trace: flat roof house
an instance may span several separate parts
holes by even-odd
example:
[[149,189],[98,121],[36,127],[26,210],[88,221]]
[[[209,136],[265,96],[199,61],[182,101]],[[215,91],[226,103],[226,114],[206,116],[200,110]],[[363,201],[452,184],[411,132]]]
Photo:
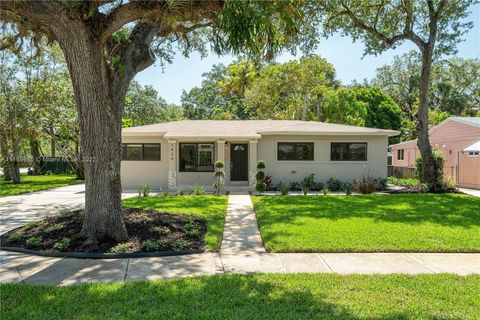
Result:
[[211,188],[214,181],[214,162],[221,159],[225,164],[225,188],[236,187],[253,190],[255,183],[256,162],[261,159],[266,162],[266,174],[272,177],[272,183],[299,181],[314,172],[316,180],[325,181],[331,176],[347,182],[368,173],[376,177],[387,177],[387,155],[388,137],[398,135],[399,131],[359,127],[309,121],[271,120],[185,120],[122,129],[122,164],[121,168],[122,186],[124,190],[136,190],[140,185],[147,184],[153,189],[160,190],[183,188],[190,189],[196,184]]
[[[453,179],[460,187],[476,188],[480,189],[480,173],[479,168],[480,158],[474,150],[464,150],[471,145],[474,148],[473,144],[480,140],[480,117],[450,117],[429,130],[429,136],[430,142],[434,150],[442,152],[445,158],[444,171],[444,175]],[[420,154],[418,149],[416,140],[411,140],[396,144],[391,146],[392,158],[392,166],[399,167],[414,168],[415,164],[415,160]]]

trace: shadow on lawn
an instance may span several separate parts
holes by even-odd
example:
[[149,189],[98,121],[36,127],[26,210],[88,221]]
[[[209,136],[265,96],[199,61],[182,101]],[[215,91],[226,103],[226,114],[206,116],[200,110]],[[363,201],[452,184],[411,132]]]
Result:
[[480,225],[480,198],[475,198],[470,196],[453,194],[419,194],[417,195],[373,195],[365,196],[361,195],[351,196],[288,196],[262,197],[256,205],[257,216],[262,226],[262,222],[270,225],[277,223],[292,223],[299,217],[321,218],[335,220],[353,218],[369,218],[380,221],[398,223],[414,224],[428,222],[446,226],[454,226],[467,228]]
[[[35,287],[15,286],[5,286],[2,314],[7,318],[13,316],[20,319],[34,316],[38,319],[66,319],[79,317],[93,319],[119,318],[124,319],[296,319],[312,319],[316,318],[329,319],[414,319],[420,314],[426,319],[435,319],[438,310],[434,308],[414,306],[415,294],[411,298],[403,297],[408,301],[401,301],[403,312],[394,307],[395,301],[403,298],[395,296],[395,290],[378,293],[379,302],[374,299],[377,293],[371,288],[362,289],[363,285],[339,277],[318,279],[318,284],[312,285],[311,275],[303,274],[291,283],[288,277],[278,276],[276,281],[261,275],[245,275],[241,276],[229,275],[151,282],[130,282],[111,285],[105,289],[95,285],[88,286],[58,287],[39,286]],[[359,291],[366,295],[359,298]],[[307,282],[306,286],[299,282]]]

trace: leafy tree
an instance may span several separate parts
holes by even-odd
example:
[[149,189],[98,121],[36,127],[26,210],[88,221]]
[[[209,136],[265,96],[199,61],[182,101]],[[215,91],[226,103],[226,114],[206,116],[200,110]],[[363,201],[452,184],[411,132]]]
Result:
[[2,21],[12,22],[15,33],[1,41],[1,47],[15,47],[21,44],[21,39],[28,29],[35,33],[34,39],[38,39],[40,34],[46,34],[49,39],[57,41],[64,52],[72,82],[79,116],[82,148],[85,157],[95,159],[85,164],[86,192],[84,225],[82,231],[88,242],[94,243],[107,236],[118,241],[125,241],[127,234],[121,211],[121,187],[120,178],[121,146],[121,122],[126,94],[129,84],[136,74],[154,63],[155,57],[152,53],[152,47],[163,62],[171,60],[175,43],[185,54],[194,49],[203,49],[210,42],[217,53],[231,52],[238,54],[247,51],[271,58],[286,45],[295,46],[298,41],[297,34],[301,27],[303,13],[301,0],[283,1],[114,1],[68,1],[9,0],[0,2]]
[[323,58],[316,55],[311,55],[298,60],[294,60],[284,63],[278,63],[272,64],[263,68],[258,72],[258,76],[253,82],[250,89],[246,89],[244,105],[252,114],[252,116],[258,119],[290,119],[311,120],[320,118],[320,105],[323,98],[338,86],[338,82],[335,78],[335,71],[332,65]]
[[367,108],[367,103],[358,100],[355,90],[352,88],[346,87],[342,87],[337,90],[333,91],[326,96],[320,107],[320,119],[325,122],[359,126],[365,126],[365,119],[368,113]]
[[362,39],[365,45],[365,54],[379,54],[390,48],[394,48],[403,42],[410,41],[418,47],[421,57],[421,71],[419,81],[419,107],[416,119],[418,145],[422,159],[422,182],[436,184],[431,147],[428,135],[428,119],[429,93],[433,59],[442,55],[455,53],[457,44],[461,41],[462,35],[472,27],[472,23],[465,20],[469,13],[468,8],[476,1],[464,0],[449,1],[445,0],[431,0],[379,1],[375,0],[365,1],[332,0],[318,2],[318,7],[323,23],[324,31],[327,36],[339,31],[346,35],[350,35],[354,40]]

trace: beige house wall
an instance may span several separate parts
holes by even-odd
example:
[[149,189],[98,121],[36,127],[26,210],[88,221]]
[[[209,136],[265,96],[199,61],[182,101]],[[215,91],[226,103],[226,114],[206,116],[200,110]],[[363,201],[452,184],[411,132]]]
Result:
[[[210,143],[215,143],[215,160],[222,159],[225,164],[225,186],[249,186],[254,187],[253,177],[257,160],[265,160],[267,167],[266,174],[272,176],[273,183],[299,181],[314,172],[316,180],[325,181],[331,177],[337,178],[345,181],[351,181],[363,175],[369,173],[376,177],[385,177],[387,173],[387,162],[386,153],[388,141],[387,136],[308,136],[264,135],[259,141],[253,140],[226,141],[220,139],[199,141],[186,139],[171,141],[157,137],[123,137],[122,143],[161,143],[161,161],[122,161],[121,169],[122,189],[127,190],[137,190],[140,185],[147,184],[154,190],[178,189],[191,190],[196,183],[208,189],[214,182],[214,172],[178,172],[179,143],[197,142]],[[230,182],[230,142],[248,144],[248,161],[250,182]],[[294,142],[314,142],[314,161],[277,161],[277,142]],[[330,161],[330,142],[367,142],[367,161]]]
[[[376,177],[386,177],[387,173],[387,152],[388,140],[387,136],[306,136],[262,136],[258,143],[258,159],[266,161],[266,174],[272,177],[272,183],[277,185],[280,181],[289,182],[296,181],[300,182],[303,178],[313,173],[315,174],[315,179],[324,182],[332,177],[345,181],[352,181],[356,178],[360,177],[364,174],[370,174]],[[314,161],[277,161],[277,146],[278,142],[314,142]],[[331,142],[367,142],[367,161],[330,161]]]

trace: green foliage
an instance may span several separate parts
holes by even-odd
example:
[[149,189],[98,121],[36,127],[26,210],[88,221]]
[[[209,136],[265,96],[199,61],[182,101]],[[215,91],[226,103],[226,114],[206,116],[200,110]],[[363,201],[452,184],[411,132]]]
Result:
[[196,237],[200,235],[200,230],[198,224],[193,221],[190,221],[190,222],[184,225],[183,227],[188,237]]
[[309,176],[304,177],[304,178],[301,183],[302,187],[303,188],[307,187],[309,191],[310,190],[315,190],[316,188],[316,184],[314,176],[314,174],[310,174]]
[[223,186],[224,182],[224,180],[223,180],[225,176],[224,167],[225,166],[223,161],[219,160],[218,159],[215,163],[215,174],[216,181],[213,185],[214,189],[216,190],[217,196],[219,195],[221,187]]
[[191,243],[189,240],[183,239],[177,239],[171,242],[171,244],[172,248],[176,251],[185,250],[189,249],[191,245]]
[[[430,191],[435,192],[442,191],[442,184],[444,177],[443,178],[444,157],[442,153],[438,151],[432,152],[432,161],[431,165],[433,169],[433,180],[434,182],[428,185]],[[422,161],[421,157],[417,157],[415,161],[416,171],[415,173],[418,180],[422,181],[422,176],[423,172],[422,165]]]
[[23,234],[20,232],[18,231],[14,233],[10,235],[9,234],[8,241],[15,242],[20,240],[23,239]]
[[327,181],[327,183],[326,184],[329,190],[334,192],[337,191],[341,191],[343,188],[343,183],[341,180],[330,177]]
[[418,179],[414,178],[398,178],[391,176],[386,179],[388,179],[388,183],[400,186],[409,187],[413,187],[419,185],[420,181]]
[[310,190],[309,186],[305,184],[303,185],[302,186],[302,191],[304,195],[307,195]]
[[353,186],[352,183],[349,182],[345,182],[343,185],[343,189],[342,189],[346,194],[347,195],[351,195],[353,190]]
[[153,239],[148,239],[142,242],[142,246],[143,250],[148,251],[146,252],[156,251],[158,250],[160,246],[157,240]]
[[257,163],[257,171],[255,175],[256,182],[255,189],[260,195],[264,193],[267,189],[267,185],[265,181],[266,179],[266,175],[263,170],[266,168],[266,162],[262,160],[258,160]]
[[324,187],[322,190],[323,195],[325,196],[331,191],[326,187]]
[[151,191],[151,189],[149,185],[148,184],[144,184],[144,185],[139,186],[138,191],[138,196],[141,197],[148,197]]
[[54,188],[83,183],[83,181],[76,179],[75,175],[60,175],[56,174],[52,175],[46,175],[30,176],[22,174],[22,183],[18,184],[14,184],[10,181],[5,181],[2,179],[0,179],[0,197],[7,196],[22,194],[32,192]]
[[255,190],[260,194],[263,194],[266,190],[266,184],[263,182],[257,182],[255,186]]
[[217,160],[214,165],[215,165],[215,168],[219,169],[223,169],[225,166],[223,161],[219,160]]
[[123,243],[119,243],[112,247],[110,250],[111,253],[126,253],[132,250],[134,246],[133,243],[129,242],[125,242]]
[[26,239],[26,244],[28,247],[37,248],[38,248],[43,241],[43,237],[41,236],[33,236]]
[[365,126],[365,119],[367,115],[367,103],[358,100],[354,89],[346,87],[342,87],[335,91],[332,91],[326,95],[320,107],[321,113],[321,119],[327,122],[351,125],[360,126]]
[[262,171],[257,171],[255,177],[257,181],[263,182],[265,178],[265,173]]
[[290,189],[290,188],[289,184],[285,183],[282,181],[281,181],[277,184],[276,188],[280,191],[281,195],[287,195],[289,193]]
[[358,179],[355,180],[355,188],[357,192],[364,194],[369,194],[373,193],[376,189],[377,182],[376,181],[371,175],[362,175],[362,177]]
[[163,196],[168,196],[169,194],[168,190],[166,190],[163,192]]
[[61,240],[56,242],[53,246],[53,248],[57,250],[62,251],[66,249],[70,246],[71,242],[71,240],[69,237],[65,237]]
[[266,164],[265,161],[261,160],[258,160],[257,163],[257,169],[260,170],[264,170],[266,168]]
[[63,229],[63,224],[57,223],[58,224],[54,224],[46,228],[45,231],[47,233],[54,233]]
[[183,196],[184,194],[184,190],[181,188],[180,187],[177,191],[177,195]]
[[195,184],[194,189],[194,194],[198,196],[202,195],[204,194],[204,190],[202,186],[198,184]]

